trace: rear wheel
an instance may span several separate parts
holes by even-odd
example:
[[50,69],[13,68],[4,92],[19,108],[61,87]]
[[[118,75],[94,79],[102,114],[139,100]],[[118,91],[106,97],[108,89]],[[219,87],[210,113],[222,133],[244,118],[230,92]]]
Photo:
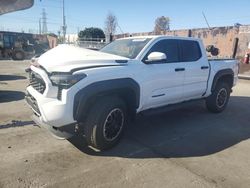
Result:
[[93,106],[90,111],[87,118],[86,123],[84,126],[84,133],[88,144],[93,147],[99,150],[105,150],[110,148],[117,144],[121,137],[126,121],[127,117],[126,106],[123,100],[118,97],[112,97],[106,96],[108,97],[103,97],[98,99]]
[[226,107],[227,106],[230,95],[230,89],[228,84],[224,82],[219,82],[216,86],[215,90],[212,93],[206,100],[206,105],[208,110],[215,113],[219,113],[223,111]]

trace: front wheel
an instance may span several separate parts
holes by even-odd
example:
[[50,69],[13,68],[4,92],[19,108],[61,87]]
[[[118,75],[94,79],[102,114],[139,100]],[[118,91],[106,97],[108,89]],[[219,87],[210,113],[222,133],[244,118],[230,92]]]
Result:
[[212,93],[206,100],[206,105],[208,110],[214,113],[219,113],[223,111],[226,107],[228,103],[230,95],[230,89],[228,84],[224,82],[219,82],[216,86],[214,91]]
[[121,137],[123,130],[125,126],[127,117],[126,106],[123,100],[118,97],[114,96],[112,97],[108,96],[104,97],[98,99],[93,106],[90,111],[87,118],[86,123],[84,126],[84,132],[88,145],[89,145],[101,151],[108,149],[112,147],[117,144]]

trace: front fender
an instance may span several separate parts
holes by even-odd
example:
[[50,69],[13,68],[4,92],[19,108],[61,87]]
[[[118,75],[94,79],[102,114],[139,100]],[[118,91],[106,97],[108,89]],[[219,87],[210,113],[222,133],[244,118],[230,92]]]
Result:
[[100,97],[104,95],[111,95],[118,94],[124,96],[131,104],[132,108],[136,109],[139,107],[140,99],[140,88],[138,83],[134,80],[130,78],[120,78],[122,79],[117,79],[107,80],[96,82],[89,85],[78,91],[74,98],[74,108],[73,116],[76,121],[81,121],[81,122],[85,120],[89,109],[94,103],[97,97]]

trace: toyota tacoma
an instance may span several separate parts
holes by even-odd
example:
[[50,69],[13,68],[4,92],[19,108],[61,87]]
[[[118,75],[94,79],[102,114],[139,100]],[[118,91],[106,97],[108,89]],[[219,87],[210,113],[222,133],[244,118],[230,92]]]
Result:
[[26,100],[34,112],[33,119],[37,124],[44,126],[58,138],[68,138],[77,134],[84,135],[89,146],[93,147],[99,150],[104,150],[112,147],[119,141],[126,123],[137,114],[142,112],[198,99],[205,99],[207,110],[216,113],[222,112],[227,106],[232,88],[237,83],[238,63],[235,59],[208,59],[206,51],[200,39],[168,36],[144,36],[142,37],[132,37],[116,40],[98,51],[67,45],[61,45],[32,60],[31,66],[28,68],[30,83],[27,89]]

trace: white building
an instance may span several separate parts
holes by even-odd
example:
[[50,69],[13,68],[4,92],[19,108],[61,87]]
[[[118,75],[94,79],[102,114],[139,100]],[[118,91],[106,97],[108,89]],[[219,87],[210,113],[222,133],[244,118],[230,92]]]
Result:
[[78,34],[66,34],[65,39],[67,44],[68,43],[76,43],[78,39]]

